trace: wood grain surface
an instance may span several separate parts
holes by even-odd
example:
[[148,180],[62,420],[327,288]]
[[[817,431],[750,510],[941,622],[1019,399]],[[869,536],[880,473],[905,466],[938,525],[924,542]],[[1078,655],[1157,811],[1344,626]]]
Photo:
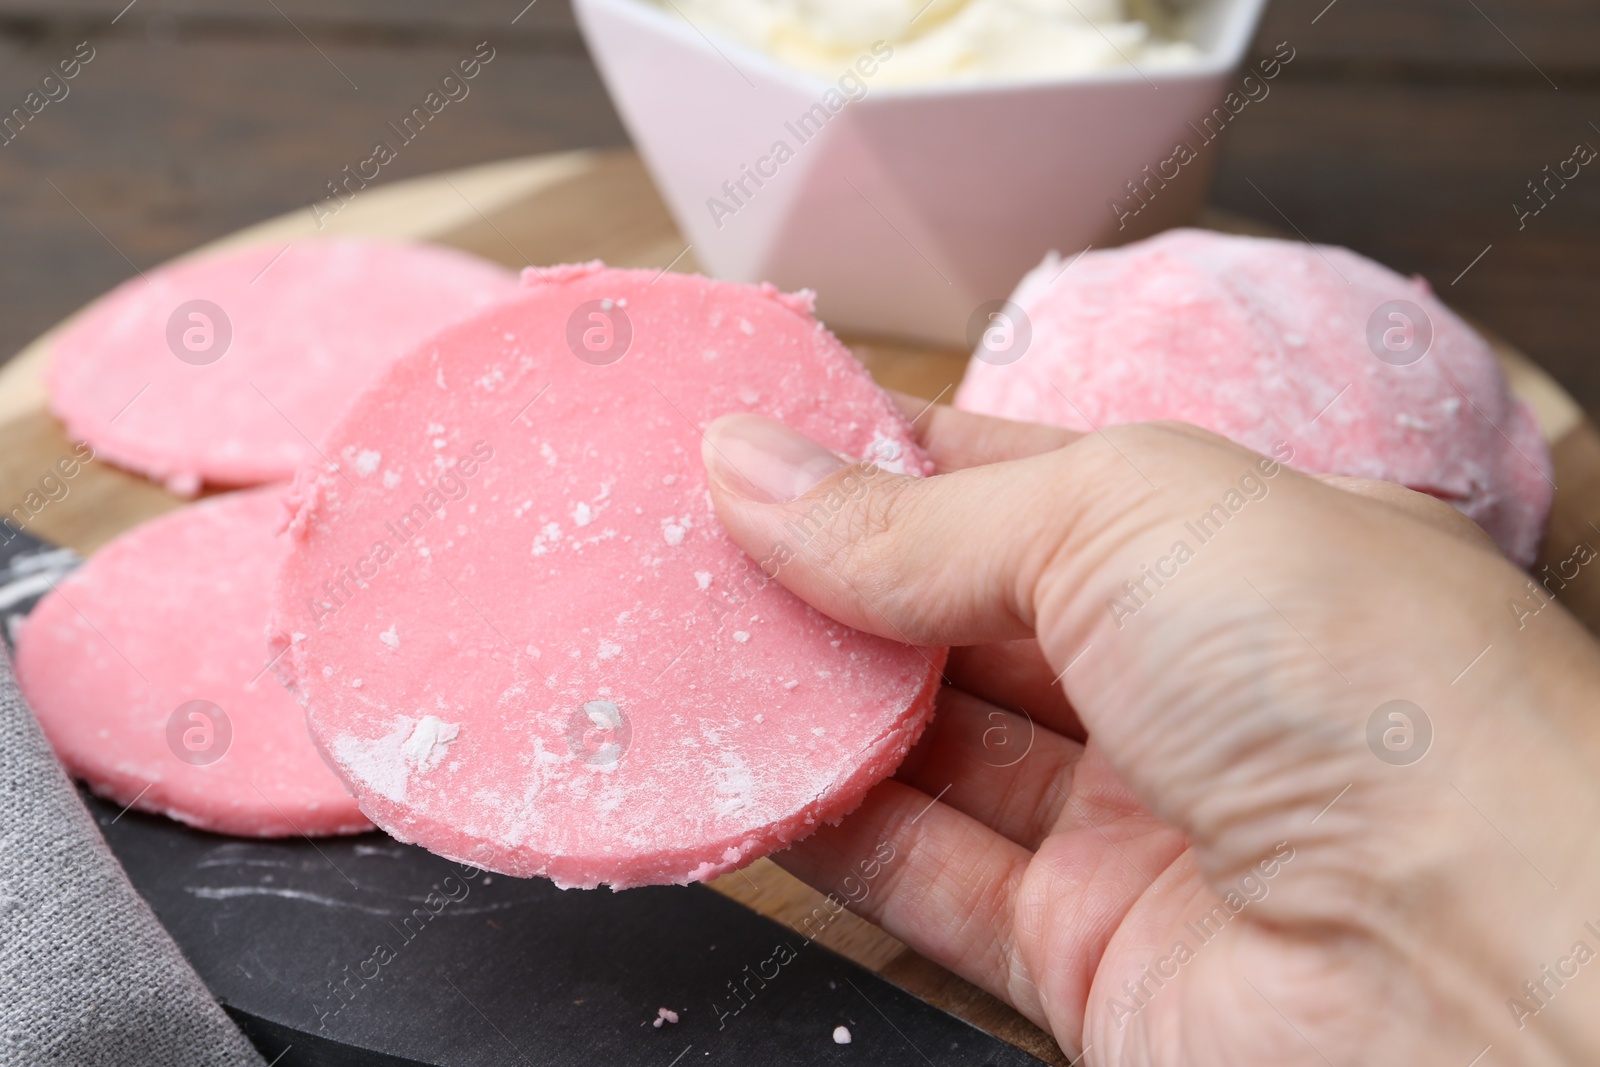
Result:
[[[0,104],[8,108],[77,41],[90,40],[99,52],[64,101],[45,110],[14,143],[0,147],[0,360],[123,277],[266,217],[304,206],[446,67],[478,41],[491,41],[499,56],[466,101],[448,112],[382,176],[385,182],[534,152],[626,145],[626,139],[563,0],[185,0],[0,0]],[[1222,140],[1213,205],[1340,245],[1428,278],[1456,306],[1515,342],[1590,411],[1600,410],[1600,300],[1600,173],[1589,168],[1522,230],[1511,207],[1546,165],[1565,159],[1578,139],[1600,144],[1599,4],[1575,0],[1274,0],[1257,42],[1262,54],[1288,40],[1297,54],[1265,100],[1242,113]]]

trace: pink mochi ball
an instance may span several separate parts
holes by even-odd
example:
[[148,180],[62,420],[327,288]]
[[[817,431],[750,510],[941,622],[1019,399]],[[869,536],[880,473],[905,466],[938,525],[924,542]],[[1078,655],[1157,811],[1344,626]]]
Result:
[[1408,279],[1347,249],[1181,228],[1119,249],[1089,252],[1068,264],[1053,256],[1023,279],[1009,303],[989,325],[954,402],[964,410],[1086,431],[1144,420],[1179,420],[1202,426],[1263,454],[1286,442],[1298,470],[1391,481],[1439,497],[1479,523],[1512,559],[1526,567],[1537,557],[1554,490],[1550,455],[1531,410],[1513,395],[1488,343],[1440,301],[1421,278]]

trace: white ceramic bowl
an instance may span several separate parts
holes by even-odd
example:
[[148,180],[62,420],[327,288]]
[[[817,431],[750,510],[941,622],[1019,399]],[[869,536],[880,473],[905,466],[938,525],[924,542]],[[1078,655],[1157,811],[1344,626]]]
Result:
[[[968,324],[981,304],[1008,296],[1016,282],[1051,249],[1068,254],[1144,236],[1190,218],[1206,196],[1218,147],[1202,139],[1223,124],[1203,121],[1242,77],[1239,68],[1267,0],[1193,0],[1189,18],[1201,58],[1183,68],[1112,71],[1048,82],[880,86],[858,71],[848,104],[835,83],[788,66],[733,40],[705,33],[649,0],[574,0],[579,24],[633,140],[701,264],[719,277],[816,290],[821,317],[836,329],[968,345]],[[1196,158],[1172,163],[1176,144],[1188,142]]]

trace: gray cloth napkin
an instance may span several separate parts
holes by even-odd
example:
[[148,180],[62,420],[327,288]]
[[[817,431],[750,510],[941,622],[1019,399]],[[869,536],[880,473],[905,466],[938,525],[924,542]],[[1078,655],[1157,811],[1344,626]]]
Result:
[[0,648],[0,1067],[37,1067],[159,1064],[163,1067],[260,1067],[265,1062],[224,1013],[118,865],[18,692],[8,656]]

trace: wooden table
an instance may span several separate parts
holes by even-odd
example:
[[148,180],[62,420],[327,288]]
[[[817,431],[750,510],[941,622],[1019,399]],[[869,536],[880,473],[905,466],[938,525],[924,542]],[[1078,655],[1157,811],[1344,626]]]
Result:
[[[98,52],[64,101],[50,105],[13,143],[0,147],[0,360],[138,267],[146,267],[261,219],[307,204],[452,62],[490,40],[499,56],[467,99],[384,171],[383,181],[553,149],[623,145],[627,139],[578,38],[566,0],[429,0],[139,0],[113,24],[129,0],[0,0],[0,104],[7,113],[44,71],[87,39]],[[1591,412],[1600,409],[1600,363],[1591,358],[1600,318],[1600,172],[1590,167],[1520,231],[1511,205],[1583,138],[1600,147],[1600,4],[1581,0],[1276,0],[1257,43],[1263,55],[1286,39],[1297,52],[1267,99],[1243,112],[1226,133],[1214,203],[1228,210],[1356,249],[1401,269],[1423,274],[1456,305],[1510,339],[1542,364]]]

